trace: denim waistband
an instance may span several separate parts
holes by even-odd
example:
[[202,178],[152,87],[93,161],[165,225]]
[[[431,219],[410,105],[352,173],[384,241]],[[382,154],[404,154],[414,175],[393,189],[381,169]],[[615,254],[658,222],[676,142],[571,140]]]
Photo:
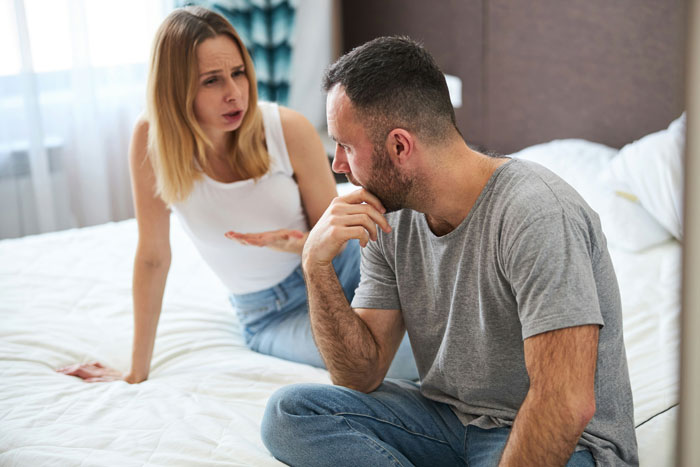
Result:
[[233,306],[249,304],[256,302],[261,302],[273,298],[277,300],[286,301],[292,290],[305,286],[301,265],[299,265],[288,276],[275,286],[255,292],[240,294],[229,294],[229,300]]
[[[283,302],[291,295],[293,291],[299,288],[306,288],[301,265],[299,265],[283,280],[275,286],[255,292],[240,294],[229,294],[229,300],[233,306],[249,304],[255,302],[273,299],[279,300]],[[359,242],[352,240],[348,244],[344,251],[333,259],[333,265],[339,275],[344,270],[348,268],[356,268],[359,275]]]

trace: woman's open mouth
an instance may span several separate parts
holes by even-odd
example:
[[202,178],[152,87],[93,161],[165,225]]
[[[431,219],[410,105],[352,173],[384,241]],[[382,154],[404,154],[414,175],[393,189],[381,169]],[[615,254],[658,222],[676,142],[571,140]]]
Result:
[[240,120],[243,114],[244,113],[241,110],[230,112],[229,113],[223,114],[223,116],[226,120],[228,123],[232,123],[236,122]]

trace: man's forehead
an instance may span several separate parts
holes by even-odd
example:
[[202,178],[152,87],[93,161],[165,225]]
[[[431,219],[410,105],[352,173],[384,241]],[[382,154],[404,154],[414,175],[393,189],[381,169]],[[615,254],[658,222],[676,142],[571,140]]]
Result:
[[338,114],[339,113],[346,113],[350,109],[351,103],[347,95],[343,86],[337,83],[328,93],[327,98],[327,112],[329,116]]
[[354,126],[354,114],[351,101],[349,99],[344,89],[340,84],[336,84],[329,92],[327,96],[327,119],[328,127],[331,137],[337,137],[340,135],[334,134],[342,127]]

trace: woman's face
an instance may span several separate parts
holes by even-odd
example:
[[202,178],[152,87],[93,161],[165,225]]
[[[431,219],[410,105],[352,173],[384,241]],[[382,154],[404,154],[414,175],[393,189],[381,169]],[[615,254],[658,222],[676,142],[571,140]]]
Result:
[[214,139],[226,132],[233,131],[240,127],[248,106],[249,84],[242,55],[236,43],[228,35],[221,35],[214,38],[208,39],[197,46],[196,51],[198,66],[198,88],[194,102],[194,111],[198,122],[207,135]]

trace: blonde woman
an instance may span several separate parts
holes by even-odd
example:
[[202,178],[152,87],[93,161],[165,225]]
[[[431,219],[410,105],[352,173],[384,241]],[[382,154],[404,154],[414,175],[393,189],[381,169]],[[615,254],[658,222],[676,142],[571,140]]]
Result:
[[[169,236],[171,210],[176,214],[204,259],[231,292],[230,299],[240,321],[246,344],[255,351],[320,367],[325,366],[311,336],[305,289],[299,258],[308,232],[337,194],[324,149],[312,125],[298,112],[269,103],[258,103],[255,74],[250,57],[233,27],[222,16],[201,7],[187,7],[173,11],[158,29],[153,47],[148,84],[147,114],[135,125],[129,158],[139,238],[135,257],[133,283],[134,333],[131,370],[124,374],[95,362],[70,366],[57,371],[92,381],[124,380],[136,384],[148,378],[165,285],[171,259]],[[357,243],[350,245],[332,261],[347,296],[350,300],[359,281],[359,247]],[[416,378],[418,373],[407,341],[395,359],[391,377]]]

